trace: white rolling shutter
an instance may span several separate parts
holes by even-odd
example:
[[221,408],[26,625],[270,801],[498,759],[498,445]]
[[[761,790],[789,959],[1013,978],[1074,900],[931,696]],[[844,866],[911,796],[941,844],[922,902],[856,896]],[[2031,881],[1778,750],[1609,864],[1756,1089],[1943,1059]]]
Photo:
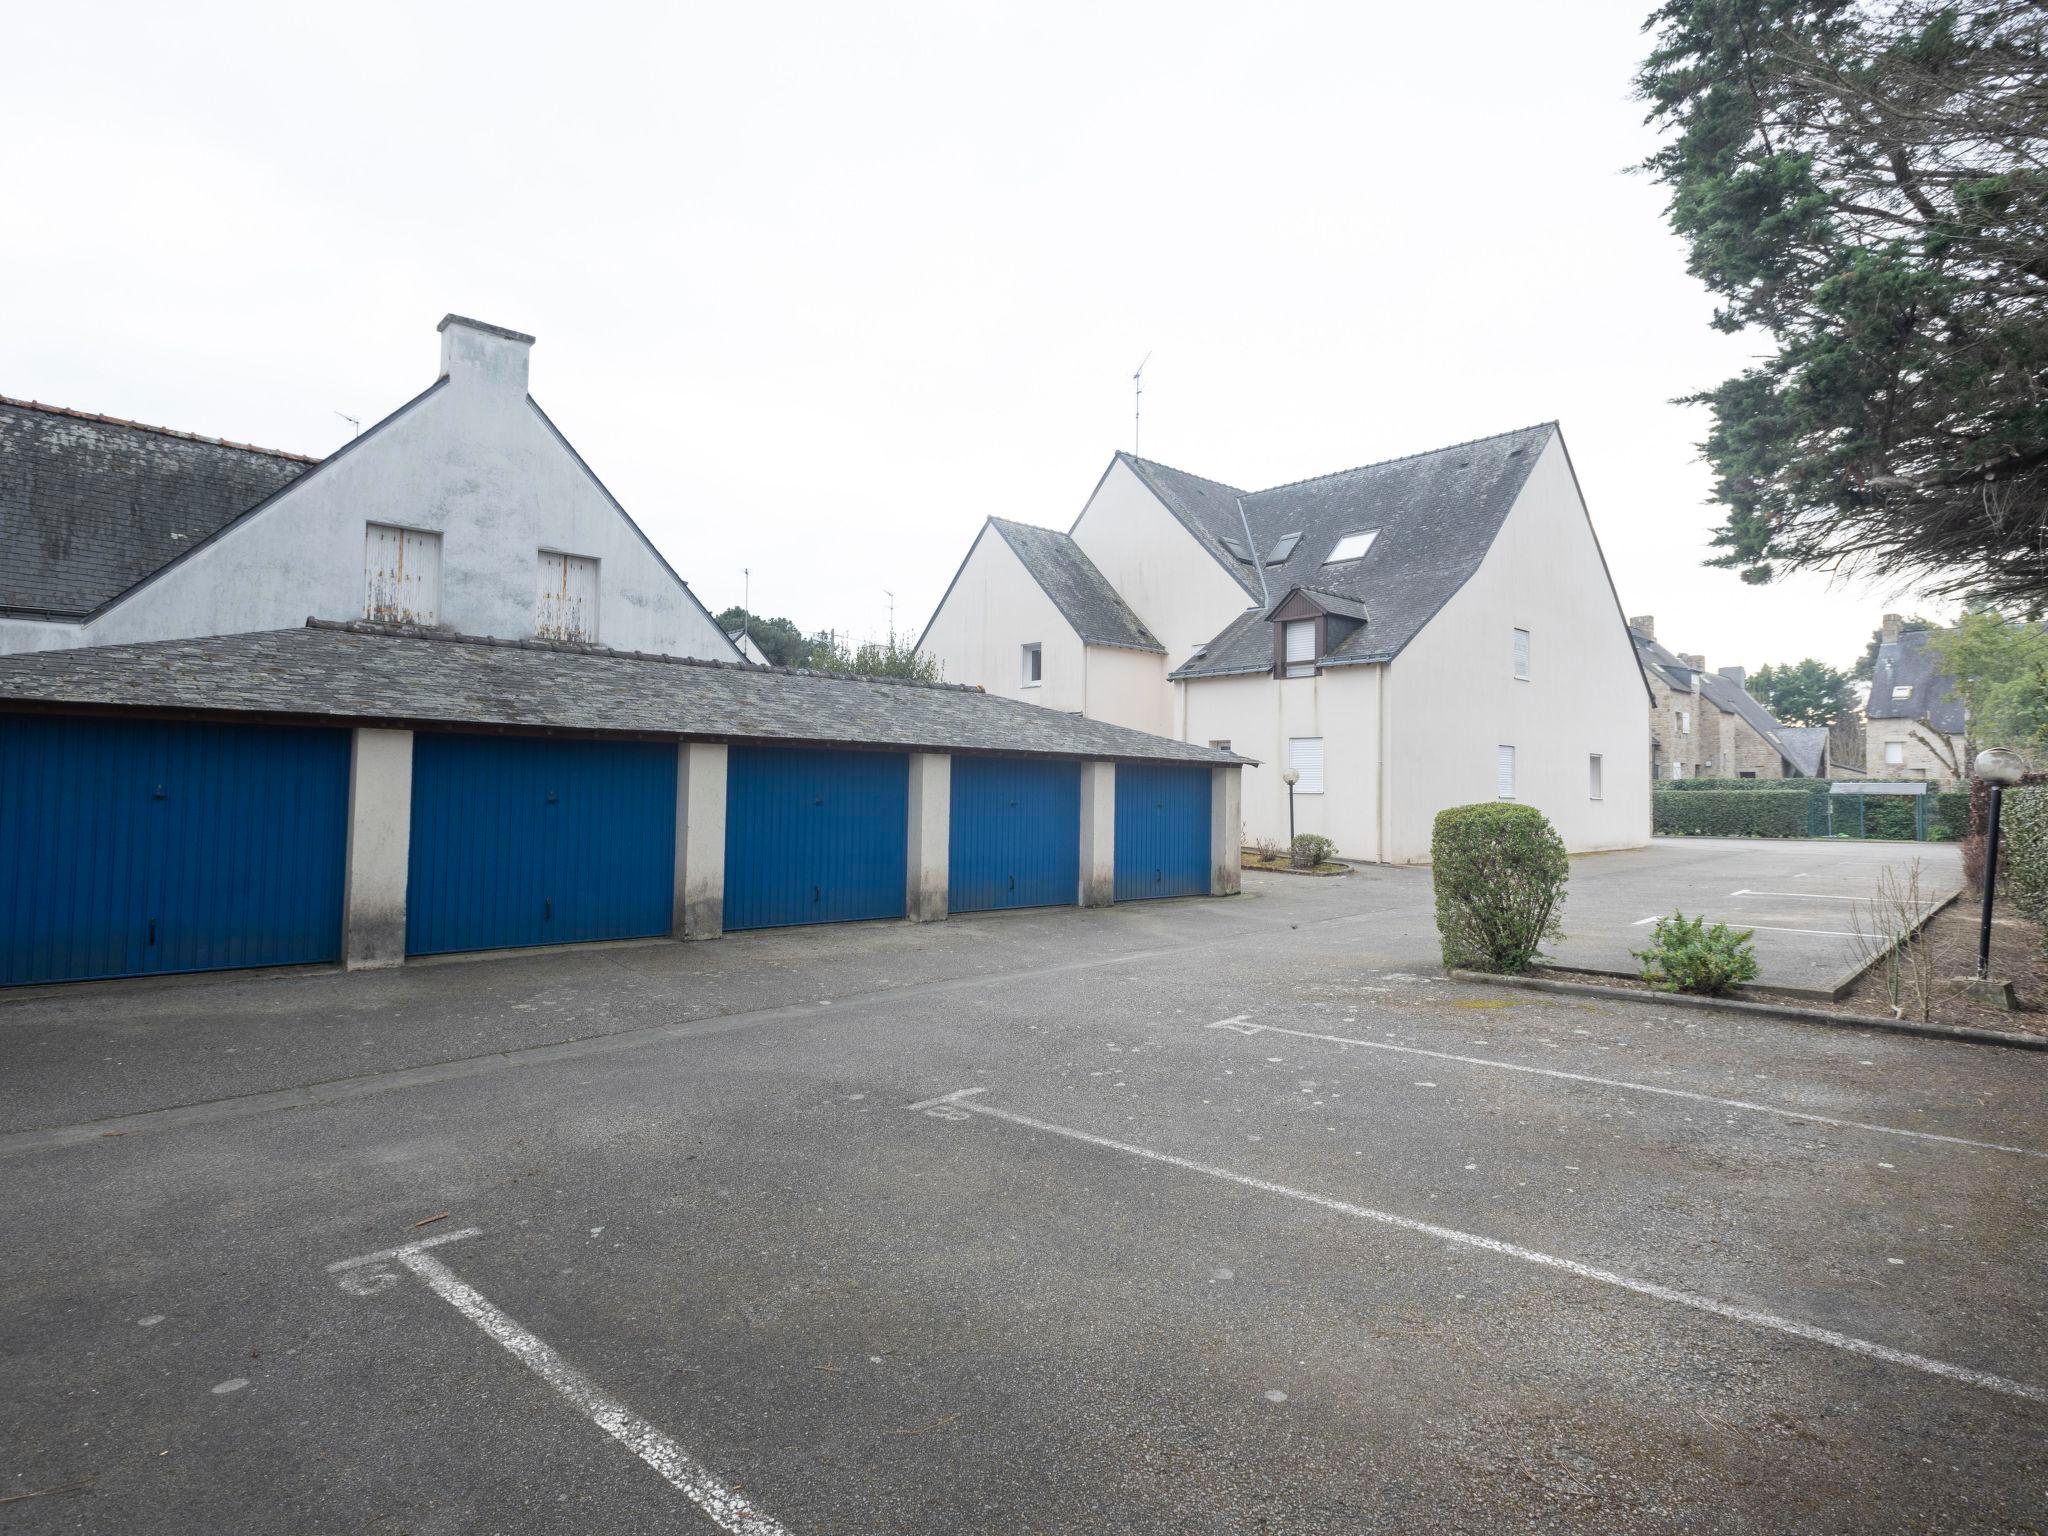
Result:
[[1514,678],[1521,680],[1528,680],[1530,676],[1530,632],[1525,629],[1513,629],[1512,661]]
[[1313,675],[1316,652],[1316,625],[1314,620],[1301,620],[1284,623],[1284,660],[1287,675],[1291,677]]
[[365,617],[381,622],[431,624],[438,622],[441,535],[372,523],[366,528],[365,579]]
[[1294,787],[1297,794],[1309,793],[1318,794],[1324,792],[1324,758],[1322,738],[1290,738],[1288,742],[1288,765],[1298,773],[1299,779]]
[[1514,799],[1516,791],[1516,750],[1514,746],[1504,744],[1497,747],[1497,794],[1500,799]]
[[598,561],[547,550],[539,554],[539,577],[536,622],[536,635],[549,639],[596,642],[598,638]]

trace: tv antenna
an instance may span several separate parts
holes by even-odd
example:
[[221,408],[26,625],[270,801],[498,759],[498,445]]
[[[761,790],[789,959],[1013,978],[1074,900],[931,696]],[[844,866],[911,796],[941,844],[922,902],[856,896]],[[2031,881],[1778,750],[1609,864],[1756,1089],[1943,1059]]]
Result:
[[885,596],[888,600],[888,635],[889,647],[893,651],[895,647],[894,608],[894,594],[892,590],[884,589]]
[[1132,375],[1134,383],[1134,455],[1139,454],[1141,435],[1142,374],[1151,354],[1149,350]]
[[743,638],[750,639],[751,612],[750,599],[750,567],[743,567]]
[[337,410],[332,412],[352,426],[352,437],[359,435],[361,430],[361,423],[359,419]]

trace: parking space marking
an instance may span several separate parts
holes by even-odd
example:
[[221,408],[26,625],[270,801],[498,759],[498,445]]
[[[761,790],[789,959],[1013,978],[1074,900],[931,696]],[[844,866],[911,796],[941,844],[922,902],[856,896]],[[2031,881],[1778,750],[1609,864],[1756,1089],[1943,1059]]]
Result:
[[1643,1280],[1500,1240],[1368,1207],[1027,1116],[966,1097],[944,1099],[972,1115],[986,1117],[1329,1210],[1341,1214],[1509,1258],[1760,1329],[2034,1403],[2048,1404],[2048,1389],[1985,1371],[1980,1371],[1663,1284]]
[[737,1536],[790,1536],[785,1526],[750,1506],[683,1450],[674,1440],[618,1402],[563,1360],[550,1346],[515,1321],[425,1250],[431,1247],[480,1234],[480,1228],[457,1232],[328,1265],[329,1273],[342,1273],[345,1286],[363,1266],[394,1262],[404,1267],[577,1408],[586,1418],[633,1453],[691,1501],[720,1528]]
[[[1820,930],[1806,928],[1780,927],[1758,924],[1742,924],[1753,932],[1763,932],[1848,938],[1864,937],[1852,931]],[[1644,926],[1660,920],[1661,914],[1635,920],[1629,926],[1635,927]],[[1743,923],[1739,917],[1734,921]]]
[[1830,900],[1855,902],[1869,900],[1865,897],[1821,893],[1809,891],[1803,892],[1783,892],[1742,889],[1730,893],[1734,897],[1781,897],[1802,900]]
[[1721,1097],[1681,1089],[1399,1044],[1269,1025],[1252,1025],[1250,1029],[1238,1028],[1235,1033],[1268,1032],[1348,1046],[1352,1046],[1665,1097],[1849,1129],[2035,1158],[2048,1158],[2048,1150],[1980,1141],[1956,1136],[1846,1119],[1787,1107]]

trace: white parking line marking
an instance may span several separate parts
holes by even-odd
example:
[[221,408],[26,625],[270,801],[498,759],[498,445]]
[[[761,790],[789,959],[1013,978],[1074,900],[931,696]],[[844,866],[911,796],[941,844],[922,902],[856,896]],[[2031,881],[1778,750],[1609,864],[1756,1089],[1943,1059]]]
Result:
[[326,1267],[328,1273],[338,1273],[364,1266],[387,1262],[414,1252],[480,1235],[482,1229],[471,1227],[427,1237],[414,1242],[338,1261]]
[[1846,1119],[1787,1107],[1720,1097],[1681,1089],[1386,1042],[1258,1024],[1258,1030],[1348,1046],[1359,1047],[1666,1097],[1727,1108],[1773,1115],[1830,1126],[2036,1158],[2048,1158],[2048,1151]]
[[681,1492],[719,1527],[738,1536],[790,1536],[785,1526],[753,1508],[696,1462],[673,1440],[607,1394],[425,1250],[431,1246],[479,1234],[480,1228],[467,1230],[329,1265],[329,1272],[351,1270],[370,1263],[394,1261],[417,1275],[438,1295],[574,1405],[585,1417],[619,1442]]
[[1789,892],[1742,889],[1731,893],[1735,897],[1753,896],[1770,897],[1783,897],[1804,900],[1831,900],[1855,902],[1869,900],[1863,897],[1810,892]]
[[1696,1293],[1632,1277],[1488,1237],[1382,1211],[1001,1109],[988,1104],[959,1100],[959,1107],[974,1115],[988,1117],[1315,1206],[1349,1216],[1570,1274],[1660,1301],[2009,1396],[2048,1405],[2048,1389],[1906,1351]]

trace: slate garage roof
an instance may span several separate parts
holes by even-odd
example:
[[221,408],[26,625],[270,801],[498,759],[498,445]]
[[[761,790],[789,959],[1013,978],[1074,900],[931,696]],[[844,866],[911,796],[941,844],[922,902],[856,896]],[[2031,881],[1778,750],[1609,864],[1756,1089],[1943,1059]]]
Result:
[[[1552,422],[1508,433],[1243,495],[1243,517],[1260,560],[1280,551],[1289,534],[1300,535],[1281,561],[1263,567],[1263,591],[1276,600],[1298,587],[1309,591],[1328,612],[1362,608],[1370,617],[1321,660],[1323,666],[1391,661],[1478,568],[1542,451],[1558,431]],[[1240,616],[1171,675],[1185,679],[1271,671],[1272,641],[1261,611]],[[1217,543],[1230,533],[1222,521],[1223,487],[1182,475],[1175,484],[1190,517],[1211,518]],[[1345,533],[1377,532],[1362,559],[1324,564]],[[1257,571],[1226,553],[1221,559],[1258,597]],[[1133,463],[1151,484],[1165,483],[1164,466]]]
[[62,408],[0,397],[0,535],[8,556],[0,568],[0,611],[18,616],[76,619],[107,603],[306,472],[318,460]]
[[995,517],[988,520],[1085,643],[1160,652],[1165,650],[1069,534]]
[[302,629],[0,656],[0,708],[138,709],[376,723],[763,740],[1023,755],[1231,764],[1251,759],[952,685],[844,677],[743,664],[689,660],[536,641],[511,641],[404,630],[361,623],[310,622]]

